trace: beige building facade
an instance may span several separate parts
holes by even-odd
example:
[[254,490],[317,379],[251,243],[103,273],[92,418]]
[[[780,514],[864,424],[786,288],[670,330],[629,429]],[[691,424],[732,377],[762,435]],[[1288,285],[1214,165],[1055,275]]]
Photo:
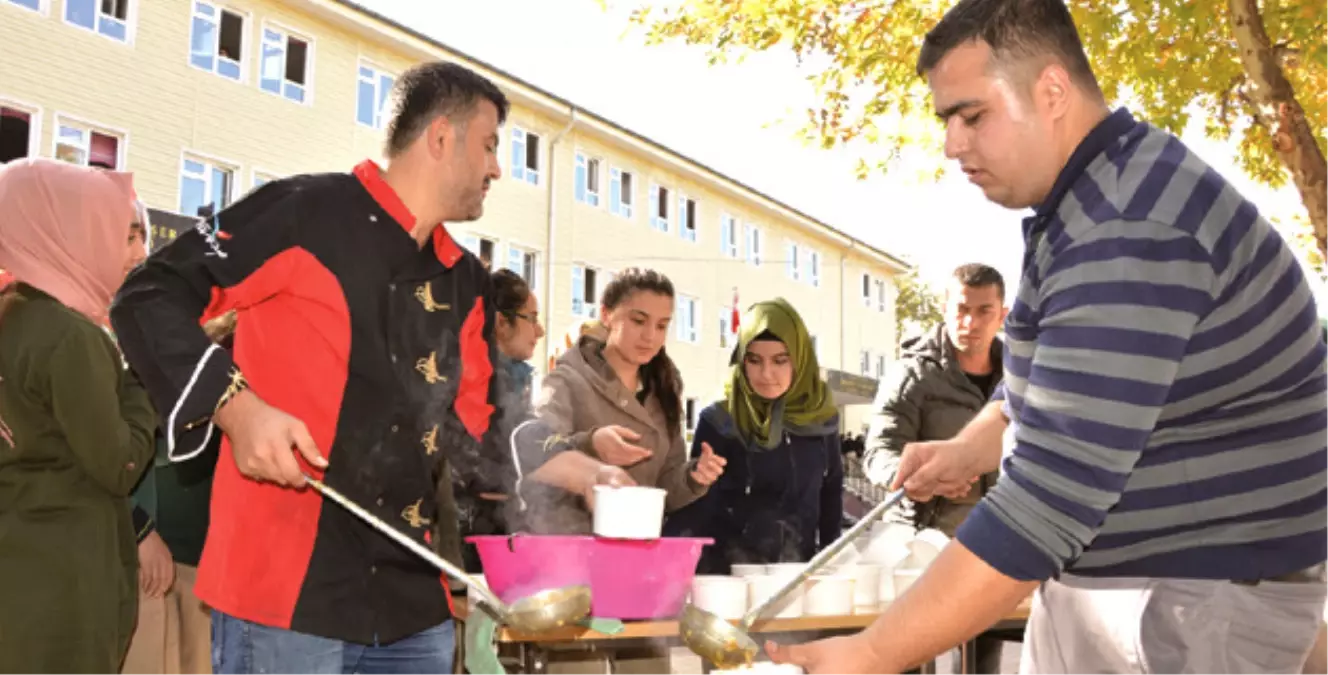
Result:
[[[815,338],[821,366],[874,381],[895,352],[894,276],[907,269],[905,262],[615,123],[353,4],[339,0],[0,0],[0,162],[23,156],[45,156],[133,171],[140,196],[155,210],[193,215],[201,205],[230,203],[265,181],[305,172],[347,170],[362,159],[381,157],[387,95],[397,76],[416,62],[440,59],[461,62],[492,78],[514,102],[502,142],[503,179],[493,185],[482,220],[448,226],[463,245],[525,275],[539,295],[550,333],[535,359],[541,372],[575,321],[595,316],[600,293],[616,271],[631,266],[653,267],[671,277],[679,294],[669,351],[683,372],[692,415],[720,394],[732,346],[728,322],[736,296],[739,306],[781,295],[798,307]],[[843,400],[860,403],[870,383],[864,380],[844,389]],[[850,410],[844,425],[858,432],[862,413]],[[175,233],[164,227],[154,234],[167,239]]]

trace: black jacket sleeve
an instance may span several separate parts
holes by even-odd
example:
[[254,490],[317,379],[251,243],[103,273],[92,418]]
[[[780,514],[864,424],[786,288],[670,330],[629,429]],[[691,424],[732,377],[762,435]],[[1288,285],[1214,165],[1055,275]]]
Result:
[[127,361],[141,378],[161,417],[171,460],[183,460],[202,452],[212,434],[211,415],[237,373],[230,352],[212,343],[201,328],[201,321],[234,309],[243,309],[281,292],[287,281],[297,274],[300,263],[295,234],[307,196],[298,178],[268,184],[209,220],[201,220],[135,270],[120,289],[111,311],[111,321]]

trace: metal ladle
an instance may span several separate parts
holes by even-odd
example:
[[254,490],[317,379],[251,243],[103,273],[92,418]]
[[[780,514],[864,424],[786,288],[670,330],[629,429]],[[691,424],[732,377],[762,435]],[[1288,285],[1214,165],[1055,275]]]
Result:
[[864,532],[890,508],[899,502],[905,494],[902,489],[894,492],[872,509],[834,542],[814,556],[798,574],[757,606],[748,611],[736,625],[715,614],[699,608],[689,602],[683,609],[680,619],[680,636],[683,643],[692,651],[721,669],[729,669],[751,664],[760,650],[759,644],[747,633],[760,616],[825,565]]
[[588,586],[578,585],[546,590],[521,599],[509,606],[496,597],[493,593],[462,570],[375,516],[321,481],[305,475],[307,483],[325,497],[339,504],[375,529],[431,563],[452,578],[466,585],[469,591],[480,595],[480,607],[493,614],[496,620],[518,631],[526,633],[539,633],[575,623],[589,615],[591,607],[591,592]]

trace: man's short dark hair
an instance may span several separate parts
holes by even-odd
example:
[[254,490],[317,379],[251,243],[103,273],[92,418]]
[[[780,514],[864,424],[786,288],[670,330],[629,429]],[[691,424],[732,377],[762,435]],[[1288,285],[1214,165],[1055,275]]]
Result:
[[918,57],[917,72],[923,77],[936,66],[942,58],[954,49],[969,42],[980,41],[991,47],[994,61],[1006,63],[1051,58],[1065,67],[1074,82],[1087,92],[1100,94],[1100,87],[1093,72],[1072,16],[1063,0],[959,0],[926,35]]
[[391,156],[399,155],[416,139],[433,120],[440,116],[446,116],[459,126],[463,126],[481,100],[488,100],[497,108],[499,125],[505,122],[509,109],[509,103],[505,95],[488,79],[471,70],[455,63],[438,61],[415,66],[400,77],[394,90],[395,110],[389,126],[387,154]]
[[1005,282],[999,271],[992,267],[981,263],[968,263],[954,269],[953,278],[965,287],[974,288],[981,288],[989,286],[996,286],[1003,304],[1005,299]]

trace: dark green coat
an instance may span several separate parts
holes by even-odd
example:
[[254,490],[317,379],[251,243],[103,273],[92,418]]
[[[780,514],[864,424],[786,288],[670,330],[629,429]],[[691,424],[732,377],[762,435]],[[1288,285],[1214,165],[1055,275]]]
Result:
[[[868,479],[881,485],[892,480],[907,442],[950,440],[986,405],[990,394],[979,389],[960,367],[942,324],[928,333],[905,341],[900,359],[892,365],[890,376],[879,388],[867,441],[867,455],[864,463]],[[888,521],[911,524],[918,528],[937,528],[953,538],[956,529],[984,494],[994,486],[999,476],[999,471],[985,474],[967,497],[954,501],[938,497],[922,504],[906,498],[885,517]],[[992,345],[993,387],[1003,378],[1002,358],[1003,344],[998,338]]]
[[128,496],[151,461],[156,417],[144,389],[126,369],[111,339],[102,329],[43,293],[23,286],[0,320],[0,418],[4,423],[0,437],[0,599],[0,672],[118,672],[135,622],[137,596],[137,552]]

